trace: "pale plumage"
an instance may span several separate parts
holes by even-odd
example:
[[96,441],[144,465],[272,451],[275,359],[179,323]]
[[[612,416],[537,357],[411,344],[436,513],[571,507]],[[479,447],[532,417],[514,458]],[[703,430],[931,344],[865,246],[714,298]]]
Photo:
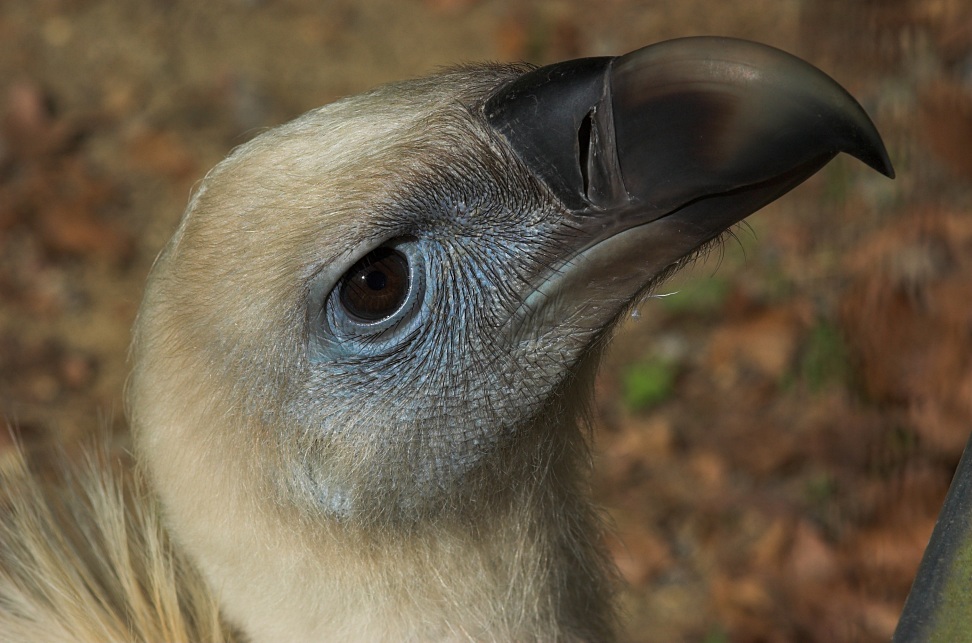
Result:
[[0,589],[0,640],[42,643],[101,643],[131,641],[191,641],[203,643],[231,643],[236,640],[231,630],[222,623],[216,599],[193,566],[172,544],[161,522],[157,503],[127,459],[109,456],[102,448],[94,447],[83,462],[70,462],[60,457],[54,462],[63,473],[53,478],[32,474],[19,449],[7,450],[0,459]]

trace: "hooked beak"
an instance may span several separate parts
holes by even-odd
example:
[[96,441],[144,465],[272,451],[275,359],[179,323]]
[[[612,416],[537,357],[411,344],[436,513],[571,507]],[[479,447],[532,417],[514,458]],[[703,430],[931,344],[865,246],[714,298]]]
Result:
[[[567,270],[557,270],[538,287],[537,297],[588,301],[599,290],[610,291],[610,299],[631,301],[661,273],[739,221],[803,182],[840,152],[851,154],[889,178],[895,174],[879,134],[862,107],[835,81],[814,66],[775,48],[738,39],[698,37],[662,42],[619,57],[586,58],[554,64],[533,70],[496,89],[483,104],[485,118],[529,169],[564,204],[567,225],[582,232],[577,244],[563,259]],[[595,301],[592,326],[609,322]]]

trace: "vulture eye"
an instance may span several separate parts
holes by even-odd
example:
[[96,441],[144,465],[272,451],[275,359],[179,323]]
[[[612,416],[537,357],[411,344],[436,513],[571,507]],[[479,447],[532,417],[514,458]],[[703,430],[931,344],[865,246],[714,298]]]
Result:
[[343,277],[339,286],[339,301],[349,315],[364,323],[370,323],[383,320],[391,316],[400,309],[408,297],[410,282],[408,261],[404,255],[392,248],[383,247],[374,250],[357,262]]
[[426,298],[425,251],[419,240],[407,237],[390,240],[359,258],[335,283],[334,274],[321,270],[308,284],[308,293],[309,351],[313,360],[325,360],[356,355],[376,354],[394,347],[414,334],[425,318],[422,303]]

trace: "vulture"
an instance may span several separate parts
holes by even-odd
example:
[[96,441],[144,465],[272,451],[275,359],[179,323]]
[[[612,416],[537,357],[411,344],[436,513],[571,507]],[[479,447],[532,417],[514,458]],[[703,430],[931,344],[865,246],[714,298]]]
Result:
[[390,84],[309,112],[240,146],[205,176],[150,274],[135,325],[127,406],[136,458],[129,467],[93,450],[55,483],[45,483],[18,459],[4,462],[0,503],[0,638],[6,641],[244,641],[252,643],[347,641],[609,641],[616,637],[615,573],[601,543],[602,524],[589,492],[591,382],[611,330],[664,279],[748,215],[787,192],[844,151],[889,177],[894,173],[880,136],[861,106],[831,78],[809,64],[774,48],[736,39],[705,37],[667,41],[616,57],[583,58],[545,66],[487,64],[449,69],[427,78]]

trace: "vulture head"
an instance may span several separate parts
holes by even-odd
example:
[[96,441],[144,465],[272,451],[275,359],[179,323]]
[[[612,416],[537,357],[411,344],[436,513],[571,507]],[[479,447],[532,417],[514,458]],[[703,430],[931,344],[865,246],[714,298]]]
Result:
[[601,349],[618,320],[662,279],[738,221],[797,185],[842,151],[891,176],[891,166],[878,134],[861,107],[830,78],[804,62],[769,47],[732,39],[696,38],[665,42],[619,57],[582,59],[541,67],[486,65],[454,69],[428,78],[393,84],[322,107],[246,143],[210,172],[194,195],[180,225],[153,268],[136,327],[129,405],[138,451],[177,545],[189,553],[221,603],[225,616],[253,641],[493,639],[497,640],[602,640],[610,637],[612,575],[599,546],[597,518],[585,491],[588,441],[583,419]]

